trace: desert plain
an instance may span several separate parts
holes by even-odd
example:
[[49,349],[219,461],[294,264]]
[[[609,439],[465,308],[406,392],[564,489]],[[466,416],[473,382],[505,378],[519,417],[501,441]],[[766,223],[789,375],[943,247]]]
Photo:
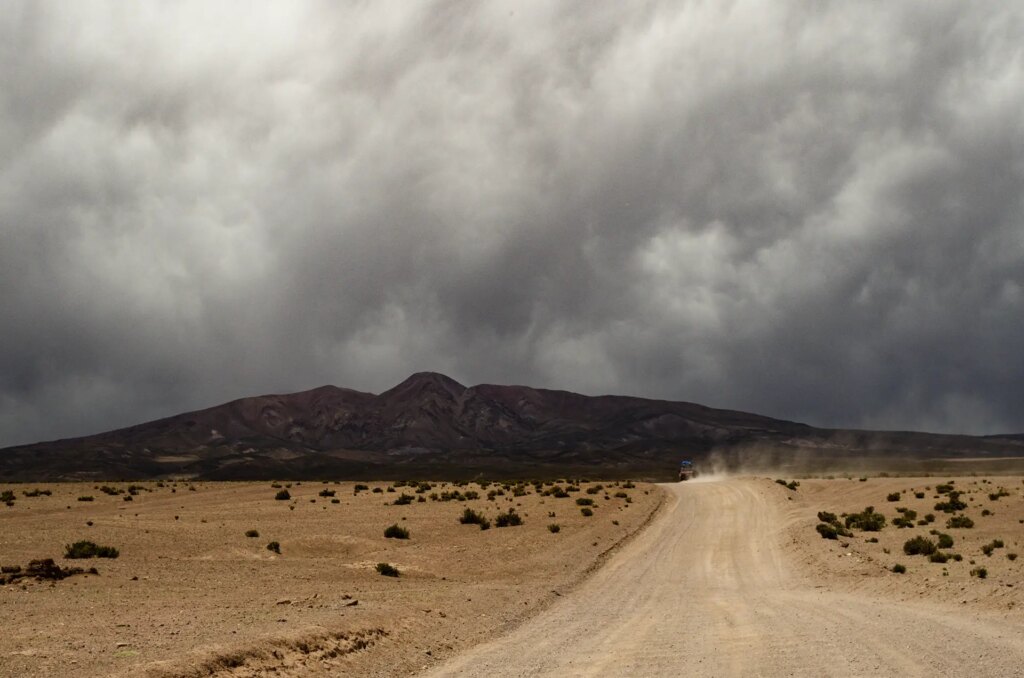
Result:
[[[31,560],[52,558],[61,566],[97,568],[99,575],[78,575],[54,582],[28,577],[0,586],[0,606],[6,618],[19,620],[0,635],[0,676],[232,676],[411,675],[518,623],[560,597],[599,563],[607,552],[649,520],[665,494],[657,486],[639,483],[549,483],[545,485],[435,482],[419,486],[366,482],[164,482],[45,483],[1,486],[15,495],[12,507],[0,506],[0,565],[25,569]],[[118,558],[65,559],[65,546],[83,540],[118,549]],[[467,508],[490,520],[490,529],[458,522]],[[512,509],[523,524],[498,528],[495,517]],[[408,539],[386,538],[383,532],[393,524],[408,530]],[[397,567],[399,577],[381,576],[375,569],[379,562]],[[592,516],[584,516],[580,500],[593,503]],[[267,549],[269,543],[278,542],[280,554]]]
[[[0,586],[0,602],[9,626],[0,640],[0,675],[283,676],[665,675],[864,676],[887,675],[1014,675],[1024,663],[1024,477],[1000,475],[891,477],[881,474],[804,477],[760,474],[753,476],[706,476],[684,483],[599,482],[371,484],[356,493],[353,482],[140,483],[130,496],[128,483],[57,483],[7,486],[16,500],[0,511],[0,564],[8,568],[49,557],[62,566],[96,567],[99,572],[53,581],[24,577]],[[83,539],[119,549],[118,558],[64,559],[64,546]],[[487,518],[491,529],[458,522],[467,508]],[[512,509],[524,524],[498,528],[496,518]],[[392,524],[409,531],[408,540],[383,536]],[[376,564],[393,564],[400,576],[382,576]]]

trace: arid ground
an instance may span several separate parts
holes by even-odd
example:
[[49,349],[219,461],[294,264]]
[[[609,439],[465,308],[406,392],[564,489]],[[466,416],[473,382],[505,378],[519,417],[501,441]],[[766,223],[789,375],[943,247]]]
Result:
[[[874,676],[1019,675],[1024,661],[1024,617],[1021,610],[1022,564],[1006,556],[1021,547],[1023,510],[1021,478],[957,479],[976,524],[972,529],[945,529],[946,514],[934,510],[937,478],[805,480],[794,489],[763,479],[705,479],[666,487],[670,497],[657,520],[573,594],[507,636],[478,647],[437,668],[430,676]],[[818,511],[858,513],[871,503],[892,522],[896,506],[937,514],[934,523],[906,528],[886,526],[879,532],[853,531],[851,538],[823,539],[816,530]],[[925,555],[906,556],[901,545],[913,535],[927,535],[932,526],[952,536],[961,562],[931,563]],[[986,557],[981,546],[1001,538],[1005,544]],[[985,580],[969,573],[981,565],[988,570]],[[905,564],[905,575],[889,571],[895,563]],[[988,499],[1002,485],[1010,495]],[[893,492],[900,492],[900,501],[886,501]],[[995,515],[981,517],[985,506]]]
[[[25,569],[31,560],[51,558],[64,567],[96,567],[99,575],[76,575],[55,582],[28,577],[0,586],[0,604],[6,624],[0,639],[0,676],[241,676],[410,675],[504,631],[569,592],[614,546],[647,522],[665,495],[657,486],[591,483],[532,486],[431,483],[433,488],[397,487],[371,482],[356,495],[353,483],[168,483],[139,483],[132,497],[129,483],[54,483],[0,486],[14,494],[13,506],[0,505],[0,565]],[[119,549],[118,558],[64,559],[65,545],[84,540]],[[490,530],[458,522],[467,507],[490,519]],[[497,527],[496,516],[512,509],[522,518],[521,526]],[[394,524],[409,530],[409,540],[384,538],[384,530]],[[374,566],[382,561],[399,568],[398,578],[379,575]],[[592,517],[584,516],[576,500],[593,501]],[[271,541],[279,542],[280,554],[266,549]],[[394,505],[403,494],[412,498],[410,504]],[[291,499],[274,499],[286,489]],[[37,489],[53,493],[29,497]]]
[[[354,495],[352,483],[292,485],[292,500],[276,501],[270,484],[181,484],[139,492],[130,503],[83,485],[50,485],[54,496],[25,498],[19,486],[15,506],[0,512],[3,565],[63,553],[62,544],[84,538],[122,549],[117,560],[57,561],[98,566],[99,576],[79,575],[55,582],[20,581],[0,588],[9,631],[0,641],[0,666],[4,675],[56,675],[76,669],[87,675],[219,676],[408,675],[456,676],[751,675],[775,676],[1018,675],[1024,662],[1024,559],[1024,483],[1020,476],[898,477],[814,479],[772,478],[706,478],[679,484],[631,487],[585,484],[562,499],[527,486],[487,501],[489,487],[440,485],[417,495],[411,489]],[[515,506],[525,525],[485,530],[456,522],[467,506],[491,518]],[[939,555],[906,554],[904,544],[917,536],[929,540]],[[478,491],[478,500],[431,501],[430,493]],[[393,523],[409,527],[410,540],[384,539],[382,530]],[[377,575],[374,564],[389,561],[403,572],[397,579]],[[830,540],[819,534],[819,514],[840,533]],[[388,504],[404,492],[426,498],[401,507]],[[594,499],[594,516],[584,517],[575,501]],[[265,550],[268,540],[280,541],[281,555]],[[95,495],[95,502],[74,501],[82,491]],[[335,489],[338,505],[318,493]],[[244,537],[247,529],[259,529],[259,538]]]

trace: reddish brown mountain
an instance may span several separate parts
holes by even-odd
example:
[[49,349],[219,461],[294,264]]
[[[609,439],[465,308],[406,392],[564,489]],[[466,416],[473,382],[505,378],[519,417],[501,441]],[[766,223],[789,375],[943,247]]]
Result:
[[1010,436],[984,438],[913,433],[827,430],[761,416],[686,403],[617,396],[591,397],[568,392],[516,386],[481,385],[468,388],[441,374],[419,373],[379,395],[330,386],[293,394],[252,397],[102,434],[0,450],[0,475],[7,479],[136,478],[186,475],[203,478],[369,478],[473,475],[520,476],[565,474],[670,476],[680,457],[705,458],[712,454],[733,464],[757,462],[761,465],[799,457],[826,460],[864,456],[950,457],[1024,454],[1024,440]]

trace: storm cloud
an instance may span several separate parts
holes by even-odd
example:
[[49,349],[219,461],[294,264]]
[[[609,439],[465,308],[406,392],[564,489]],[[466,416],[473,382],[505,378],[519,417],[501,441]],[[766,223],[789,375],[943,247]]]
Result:
[[1019,3],[583,2],[156,3],[26,2],[5,2],[0,32],[0,446],[95,432],[257,393],[296,391],[328,383],[379,392],[415,371],[439,370],[465,383],[508,383],[687,400],[823,425],[991,433],[1024,430],[1024,11]]

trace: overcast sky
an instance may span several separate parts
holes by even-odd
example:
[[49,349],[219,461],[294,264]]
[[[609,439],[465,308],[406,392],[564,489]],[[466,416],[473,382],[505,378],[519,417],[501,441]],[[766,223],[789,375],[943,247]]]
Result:
[[327,383],[380,392],[417,370],[441,371],[467,384],[507,383],[688,400],[824,425],[991,433],[1024,430],[1024,11],[1022,3],[906,2],[428,2],[304,3],[7,1],[0,12],[0,445],[86,434],[255,394],[301,390]]

